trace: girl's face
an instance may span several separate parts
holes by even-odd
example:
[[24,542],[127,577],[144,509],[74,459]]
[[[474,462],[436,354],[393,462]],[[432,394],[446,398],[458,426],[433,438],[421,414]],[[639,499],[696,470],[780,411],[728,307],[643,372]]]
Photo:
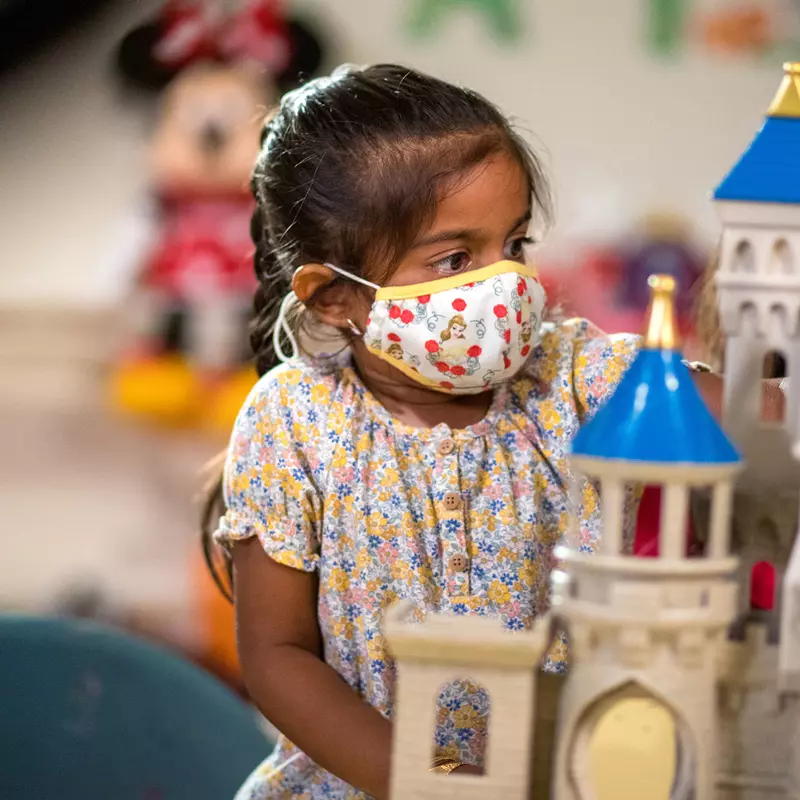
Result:
[[[527,235],[531,214],[531,196],[525,171],[509,155],[499,155],[475,168],[455,190],[439,202],[435,218],[428,228],[420,231],[416,239],[388,279],[380,282],[384,286],[401,286],[427,282],[479,269],[504,260],[525,261],[525,249],[531,242]],[[360,337],[354,337],[353,352],[363,376],[367,376],[372,388],[379,385],[385,393],[395,387],[409,396],[430,395],[434,402],[442,402],[446,396],[424,388],[368,351]],[[364,331],[371,308],[371,300],[362,292],[357,302],[347,305],[347,316]],[[463,337],[464,327],[456,323],[451,331],[454,336]]]

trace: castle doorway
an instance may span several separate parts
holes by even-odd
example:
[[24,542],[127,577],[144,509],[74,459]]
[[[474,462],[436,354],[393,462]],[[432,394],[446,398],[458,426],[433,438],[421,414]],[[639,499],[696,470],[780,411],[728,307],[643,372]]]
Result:
[[683,728],[673,711],[658,698],[637,684],[631,682],[600,699],[587,710],[578,728],[571,757],[573,783],[581,800],[687,800],[691,797],[693,778],[691,753]]

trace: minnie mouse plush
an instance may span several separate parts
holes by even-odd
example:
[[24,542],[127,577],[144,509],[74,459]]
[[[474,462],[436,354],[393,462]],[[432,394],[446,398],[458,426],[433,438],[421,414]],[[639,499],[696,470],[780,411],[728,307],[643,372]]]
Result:
[[249,189],[250,172],[258,154],[261,119],[279,97],[277,86],[292,86],[319,68],[322,51],[320,44],[299,22],[283,21],[273,0],[251,0],[234,15],[225,16],[220,5],[188,0],[168,0],[159,19],[130,33],[120,46],[119,59],[125,77],[141,86],[156,86],[166,81],[156,128],[150,144],[151,195],[156,211],[149,249],[138,256],[134,296],[129,306],[136,318],[136,337],[115,373],[112,386],[114,406],[126,413],[170,425],[211,427],[228,433],[236,412],[256,378],[248,363],[247,328],[255,285],[249,224],[254,204]]

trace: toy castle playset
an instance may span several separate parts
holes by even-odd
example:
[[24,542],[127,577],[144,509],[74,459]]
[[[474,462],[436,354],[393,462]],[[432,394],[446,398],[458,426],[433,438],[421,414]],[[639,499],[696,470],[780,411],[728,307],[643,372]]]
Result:
[[[528,632],[508,633],[492,618],[433,616],[416,625],[402,603],[387,613],[386,634],[398,665],[392,800],[660,800],[800,800],[800,547],[795,546],[800,452],[800,399],[787,380],[784,424],[760,423],[760,381],[765,355],[782,353],[790,376],[800,365],[800,64],[786,64],[783,82],[758,135],[713,195],[723,226],[717,288],[726,344],[723,431],[705,408],[679,351],[673,307],[674,280],[661,276],[650,277],[651,300],[642,348],[614,394],[579,433],[572,445],[571,468],[600,484],[604,533],[598,552],[581,550],[577,526],[555,553],[558,565],[552,576],[552,610]],[[465,678],[483,685],[491,698],[485,775],[441,774],[430,770],[437,698],[443,686]],[[660,556],[648,560],[623,554],[623,497],[630,485],[661,486]],[[566,677],[538,670],[557,629],[568,634],[571,667]],[[775,607],[750,608],[749,584],[757,571],[775,570]],[[686,521],[691,513],[702,551],[686,555]]]

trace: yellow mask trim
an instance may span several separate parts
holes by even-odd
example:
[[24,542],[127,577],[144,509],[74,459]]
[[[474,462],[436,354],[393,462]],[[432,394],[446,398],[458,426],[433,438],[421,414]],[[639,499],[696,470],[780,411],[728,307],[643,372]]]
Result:
[[403,300],[436,293],[473,283],[481,282],[499,275],[514,272],[536,280],[539,276],[535,267],[508,260],[504,260],[480,269],[445,278],[412,285],[385,287],[378,290],[375,296],[375,300]]
[[378,348],[368,347],[368,351],[415,381],[429,388],[448,394],[450,393],[446,388],[441,386],[438,382],[428,378],[417,371],[403,361],[393,358]]

